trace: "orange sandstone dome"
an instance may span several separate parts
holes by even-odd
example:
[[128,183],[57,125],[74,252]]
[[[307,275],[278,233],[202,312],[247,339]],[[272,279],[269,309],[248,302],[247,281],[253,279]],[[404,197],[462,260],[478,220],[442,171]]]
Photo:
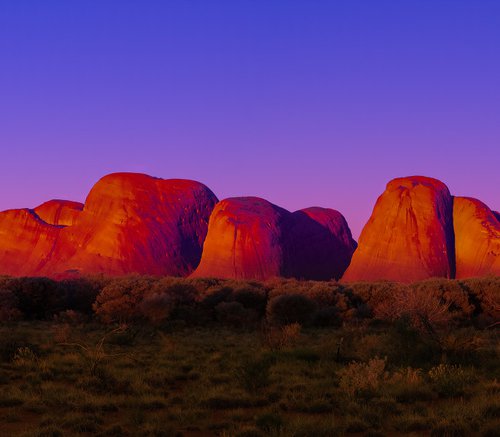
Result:
[[61,229],[60,227],[48,224],[39,218],[32,210],[26,209],[19,209],[0,212],[0,274],[7,274],[17,276],[24,276],[35,275],[43,269],[48,261],[51,257]]
[[453,215],[455,238],[456,268],[456,278],[463,278],[488,275],[500,275],[500,220],[485,204],[478,200],[465,197],[454,197]]
[[410,282],[433,277],[453,278],[455,274],[454,238],[452,214],[453,204],[452,197],[446,185],[435,179],[419,176],[394,179],[389,182],[383,194],[378,198],[372,214],[360,236],[357,249],[343,278],[347,281],[384,279],[405,282]]
[[292,213],[263,199],[255,197],[227,198],[217,204],[210,218],[208,233],[204,245],[202,258],[200,264],[192,276],[197,277],[209,277],[255,279],[261,280],[273,277],[282,276],[309,279],[329,279],[333,277],[340,277],[348,264],[355,247],[355,243],[345,220],[337,211],[320,208],[313,208]]
[[[175,179],[165,180],[141,174],[127,173],[116,173],[104,177],[94,185],[81,212],[75,214],[70,226],[50,225],[40,218],[56,223],[69,223],[67,217],[61,220],[63,210],[68,209],[69,205],[62,206],[60,215],[53,211],[58,209],[42,205],[37,209],[40,216],[28,210],[0,213],[0,273],[7,274],[54,275],[66,272],[120,274],[135,273],[183,276],[188,274],[198,265],[210,214],[218,198],[204,185],[194,181]],[[30,262],[24,267],[26,259],[39,259],[38,263]],[[17,259],[12,257],[17,252]]]
[[34,211],[42,220],[49,224],[56,225],[70,226],[74,224],[83,208],[84,205],[82,203],[65,200],[54,199],[44,203],[35,208]]

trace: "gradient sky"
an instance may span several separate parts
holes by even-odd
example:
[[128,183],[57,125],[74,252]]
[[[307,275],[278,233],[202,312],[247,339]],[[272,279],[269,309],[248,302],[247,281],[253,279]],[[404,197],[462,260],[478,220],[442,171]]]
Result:
[[440,178],[454,194],[478,197],[495,210],[500,208],[500,0],[339,1],[207,0],[103,0],[57,1],[1,0],[0,7],[0,209],[31,207],[51,198],[65,198],[83,201],[92,184],[104,174],[116,171],[138,171],[166,178],[177,177],[195,179],[206,183],[220,198],[241,195],[258,195],[291,210],[314,205],[336,208],[346,216],[355,236],[359,234],[387,180],[415,173]]

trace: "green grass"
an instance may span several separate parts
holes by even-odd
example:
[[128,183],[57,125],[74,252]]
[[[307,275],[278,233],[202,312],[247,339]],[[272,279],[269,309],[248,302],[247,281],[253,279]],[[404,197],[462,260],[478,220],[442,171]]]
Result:
[[[385,326],[304,329],[296,341],[277,351],[267,347],[259,332],[235,331],[215,326],[203,328],[137,329],[132,336],[122,332],[108,336],[99,350],[99,342],[112,328],[91,324],[71,327],[64,345],[57,340],[61,327],[48,322],[22,322],[0,328],[0,348],[11,348],[0,353],[0,435],[43,436],[89,435],[108,436],[284,436],[399,435],[494,435],[500,420],[500,383],[492,370],[498,362],[498,334],[491,330],[469,332],[481,340],[482,348],[478,356],[451,363],[440,363],[441,356],[428,356],[429,350],[421,348],[427,360],[400,347],[404,337],[397,341],[398,330]],[[9,339],[15,339],[19,347],[13,349]],[[398,356],[398,348],[405,356]]]

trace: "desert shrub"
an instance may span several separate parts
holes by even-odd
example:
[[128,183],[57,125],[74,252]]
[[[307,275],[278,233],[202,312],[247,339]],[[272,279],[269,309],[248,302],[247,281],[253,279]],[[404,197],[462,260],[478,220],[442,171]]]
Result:
[[410,289],[415,291],[417,295],[421,297],[427,293],[436,297],[439,301],[448,306],[448,310],[451,315],[452,320],[457,321],[455,322],[469,320],[474,310],[474,305],[470,302],[468,293],[463,288],[459,282],[455,280],[443,279],[429,279],[411,284]]
[[242,287],[234,290],[232,298],[237,302],[241,304],[248,309],[254,310],[257,315],[261,317],[265,314],[266,307],[267,301],[267,297],[264,291],[256,288],[246,287]]
[[127,277],[117,279],[109,283],[101,292],[97,297],[93,307],[95,313],[100,320],[105,323],[123,322],[134,322],[138,320],[142,317],[141,307],[140,305],[145,295],[151,290],[152,280],[146,277]]
[[18,301],[18,307],[25,319],[50,319],[57,313],[64,309],[64,291],[59,282],[43,277],[26,277],[22,278],[16,278],[9,282],[9,289],[16,297]]
[[425,287],[420,287],[412,288],[408,287],[400,290],[385,301],[377,305],[374,310],[376,317],[387,320],[394,321],[400,319],[407,319],[413,327],[422,332],[434,332],[436,328],[449,324],[452,319],[449,309],[451,304],[437,294],[432,292]]
[[470,371],[464,369],[460,366],[441,364],[430,369],[428,373],[429,376],[437,393],[444,397],[450,397],[460,395],[464,393],[464,389],[472,382],[473,377]]
[[236,301],[231,302],[221,302],[215,308],[217,320],[224,324],[235,327],[247,327],[255,322],[258,317],[255,311],[250,309],[246,309],[242,304]]
[[478,335],[478,331],[470,327],[465,328],[457,328],[444,333],[440,336],[440,344],[444,359],[450,363],[479,363],[490,354],[485,351],[486,339],[482,336]]
[[301,294],[291,293],[293,294],[286,294],[272,298],[268,303],[266,311],[267,317],[270,322],[281,325],[286,325],[296,323],[298,323],[302,325],[308,323],[312,318],[316,309],[316,305],[312,300]]
[[475,311],[474,315],[479,318],[479,325],[485,327],[497,322],[500,318],[500,277],[495,277],[473,278],[459,281],[459,283],[464,290],[468,293],[475,306]]
[[415,369],[408,367],[399,370],[393,373],[387,382],[387,389],[390,395],[394,397],[398,402],[405,403],[413,403],[419,401],[426,401],[431,399],[435,396],[428,384],[426,384],[420,369]]
[[280,350],[291,346],[296,343],[301,333],[301,325],[297,323],[282,326],[270,324],[264,322],[261,327],[261,340],[264,345],[273,351]]
[[33,350],[28,347],[20,347],[14,354],[12,360],[14,365],[21,368],[30,369],[35,368],[39,361],[38,357]]
[[336,307],[332,306],[324,306],[326,307],[321,307],[316,310],[314,314],[312,322],[314,326],[321,327],[337,326],[337,327],[342,325],[342,320],[339,312]]
[[167,295],[175,306],[192,305],[196,301],[198,294],[197,289],[188,281],[184,279],[172,278],[163,278],[153,282],[151,288],[153,293],[163,294]]
[[345,292],[351,294],[353,300],[357,300],[358,304],[362,301],[366,306],[363,310],[369,318],[377,310],[378,306],[384,304],[392,299],[392,296],[400,294],[407,288],[406,285],[398,283],[386,281],[381,281],[379,282],[364,282],[350,283],[345,285]]
[[218,287],[220,286],[216,286],[206,290],[200,302],[201,306],[209,310],[211,309],[214,310],[217,305],[221,303],[229,300],[233,293],[233,289],[227,286]]
[[6,322],[11,321],[18,320],[22,317],[22,313],[18,308],[18,300],[16,296],[12,291],[8,290],[0,289],[0,322]]
[[174,303],[172,297],[165,293],[152,293],[144,296],[140,304],[140,310],[141,314],[146,320],[155,325],[161,324],[163,322],[168,318],[174,306]]
[[374,358],[365,363],[360,363],[354,362],[336,372],[339,379],[339,388],[350,397],[373,397],[378,391],[383,382],[387,379],[386,364],[386,359]]
[[107,285],[112,282],[111,278],[95,276],[96,277],[91,276],[87,277],[67,279],[61,281],[61,286],[64,291],[65,297],[65,309],[76,311],[88,315],[92,314],[92,306],[98,295],[103,289]]

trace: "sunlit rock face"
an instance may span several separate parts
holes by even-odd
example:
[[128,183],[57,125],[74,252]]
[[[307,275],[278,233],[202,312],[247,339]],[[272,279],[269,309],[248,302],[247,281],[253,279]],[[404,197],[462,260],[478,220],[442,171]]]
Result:
[[383,194],[378,198],[372,214],[360,236],[357,249],[342,280],[348,281],[385,279],[406,282],[410,282],[433,277],[453,278],[455,273],[453,221],[452,217],[453,201],[448,189],[443,183],[435,179],[419,176],[394,179],[389,182]]
[[[116,173],[104,177],[95,184],[88,196],[82,211],[77,214],[72,224],[66,227],[49,225],[33,212],[27,219],[19,218],[0,224],[0,235],[14,235],[15,244],[33,251],[31,257],[43,259],[43,263],[37,265],[30,263],[25,267],[14,268],[15,265],[24,263],[23,256],[0,263],[1,273],[59,275],[63,273],[102,273],[118,275],[131,273],[186,276],[196,267],[200,259],[202,246],[207,230],[209,216],[218,198],[204,185],[194,181],[173,179],[165,180],[135,173]],[[62,223],[61,216],[56,220],[54,215],[44,215],[45,207],[41,213],[47,220]],[[5,237],[0,240],[2,250],[6,246]]]
[[75,223],[84,206],[82,203],[65,200],[54,199],[44,203],[35,208],[34,211],[42,220],[49,224],[56,225],[70,226]]
[[0,274],[6,274],[15,276],[30,275],[36,274],[42,270],[51,258],[61,229],[60,227],[47,224],[42,220],[32,210],[26,209],[19,209],[0,212]]
[[472,198],[454,197],[453,215],[455,238],[456,268],[456,278],[463,278],[488,275],[500,275],[500,222],[497,216],[482,202]]
[[345,219],[337,211],[320,208],[312,208],[292,213],[263,199],[255,197],[228,198],[217,204],[210,218],[208,234],[204,244],[202,259],[193,276],[265,280],[272,277],[284,276],[305,279],[328,279],[341,276],[349,261],[355,246]]
[[354,251],[357,245],[353,238],[347,222],[341,213],[332,209],[316,207],[311,207],[293,213],[287,240],[290,259],[287,275],[298,278],[320,280],[338,279],[342,276],[349,264]]
[[192,276],[197,277],[206,277],[260,279],[282,276],[284,270],[283,235],[283,224],[291,213],[263,199],[255,197],[226,198],[217,204],[211,215],[206,239],[200,264]]

